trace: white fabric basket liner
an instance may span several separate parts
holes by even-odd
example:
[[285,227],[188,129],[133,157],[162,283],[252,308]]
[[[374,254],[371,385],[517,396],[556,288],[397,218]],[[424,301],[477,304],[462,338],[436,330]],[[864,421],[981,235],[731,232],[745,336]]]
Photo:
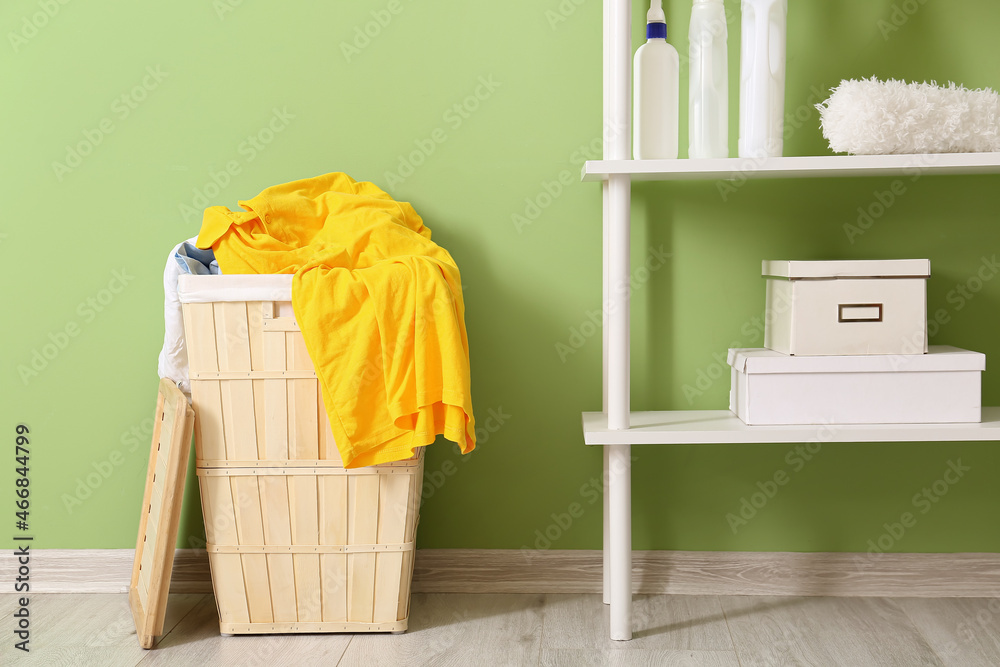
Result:
[[178,295],[180,303],[241,302],[266,301],[291,302],[293,274],[247,274],[225,275],[184,275],[178,276]]

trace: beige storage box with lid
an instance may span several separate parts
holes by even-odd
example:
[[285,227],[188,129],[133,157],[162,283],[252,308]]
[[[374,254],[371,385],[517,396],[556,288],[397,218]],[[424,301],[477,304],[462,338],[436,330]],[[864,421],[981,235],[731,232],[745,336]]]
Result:
[[849,355],[922,354],[927,352],[926,283],[930,273],[929,259],[912,260],[786,261],[763,261],[762,273],[766,280],[765,347],[785,354],[796,355]]
[[291,275],[183,276],[179,280],[194,410],[197,469],[213,583],[222,633],[359,632],[404,631],[407,625],[423,466],[422,452],[411,460],[357,469],[344,469],[334,442],[316,375],[291,309]]
[[931,346],[927,355],[790,356],[766,349],[730,349],[728,359],[731,370],[730,409],[747,425],[959,423],[981,421],[981,377],[985,367],[985,355],[949,346]]

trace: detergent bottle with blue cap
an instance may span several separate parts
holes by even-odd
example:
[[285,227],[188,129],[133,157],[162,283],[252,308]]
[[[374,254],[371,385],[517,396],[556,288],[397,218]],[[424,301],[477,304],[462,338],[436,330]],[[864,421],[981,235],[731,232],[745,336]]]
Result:
[[674,159],[678,158],[679,98],[679,59],[676,49],[667,42],[667,28],[661,0],[652,0],[647,16],[647,42],[637,49],[634,60],[633,149],[635,159]]

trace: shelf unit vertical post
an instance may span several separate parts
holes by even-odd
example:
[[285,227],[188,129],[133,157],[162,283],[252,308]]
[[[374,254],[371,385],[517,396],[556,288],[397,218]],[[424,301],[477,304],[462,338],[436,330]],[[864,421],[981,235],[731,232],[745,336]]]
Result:
[[[610,177],[604,191],[605,205],[605,261],[604,290],[606,411],[610,428],[620,430],[629,429],[630,401],[630,320],[630,219],[631,177],[627,173]],[[630,640],[632,635],[631,470],[630,444],[608,446],[604,460],[606,485],[605,546],[604,558],[607,581],[606,597],[610,603],[610,635],[612,640]],[[631,0],[605,0],[605,89],[604,94],[605,116],[603,130],[606,160],[626,160],[630,158],[631,47]]]
[[[609,262],[609,181],[603,178],[602,183],[602,383],[602,410],[606,415],[608,411],[609,318],[607,305],[610,297]],[[607,159],[610,154],[608,143],[609,133],[606,129],[610,124],[609,66],[610,0],[603,0],[603,14],[602,21],[603,43],[602,65],[603,77],[603,105],[602,126],[603,158]],[[604,604],[610,604],[610,528],[609,524],[610,510],[610,494],[603,492],[603,549],[602,568],[603,580],[602,591]],[[602,446],[603,460],[603,486],[605,490],[608,479],[610,449]]]

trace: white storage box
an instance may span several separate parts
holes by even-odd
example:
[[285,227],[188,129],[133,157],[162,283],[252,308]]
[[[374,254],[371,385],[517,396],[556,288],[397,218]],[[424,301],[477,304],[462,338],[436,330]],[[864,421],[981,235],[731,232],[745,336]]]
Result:
[[981,422],[981,374],[985,367],[985,355],[948,346],[931,346],[927,355],[791,356],[764,349],[729,349],[728,360],[731,370],[730,409],[748,425],[919,423]]
[[762,273],[766,279],[765,347],[782,353],[796,355],[849,355],[922,354],[927,352],[926,297],[926,281],[930,273],[930,261],[921,260],[781,261],[763,261]]

